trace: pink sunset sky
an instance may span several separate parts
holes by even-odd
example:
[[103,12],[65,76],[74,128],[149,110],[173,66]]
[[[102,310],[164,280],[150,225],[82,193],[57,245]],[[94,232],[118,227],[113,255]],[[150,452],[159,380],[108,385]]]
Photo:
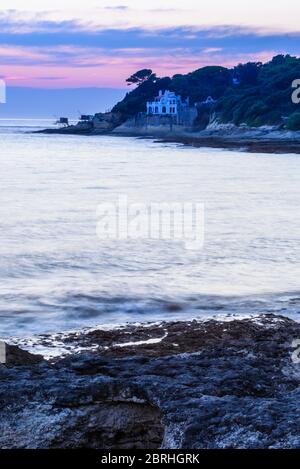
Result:
[[150,2],[131,0],[87,0],[83,1],[71,0],[43,0],[1,0],[0,23],[0,76],[11,86],[46,88],[93,87],[125,88],[125,79],[139,68],[151,68],[160,76],[187,72],[205,65],[220,65],[231,66],[243,61],[266,61],[278,53],[300,55],[300,0],[287,0],[283,2],[274,2],[223,0],[196,1],[192,0],[154,0]]

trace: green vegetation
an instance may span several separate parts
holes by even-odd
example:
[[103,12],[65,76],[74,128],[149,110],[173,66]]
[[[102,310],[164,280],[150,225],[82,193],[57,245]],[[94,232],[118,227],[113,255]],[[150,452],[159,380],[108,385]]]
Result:
[[149,69],[141,70],[126,80],[128,84],[137,84],[136,88],[127,94],[125,98],[113,108],[113,111],[121,113],[123,120],[145,111],[147,101],[158,95],[159,90],[170,89],[185,98],[189,96],[191,104],[202,102],[210,95],[218,101],[210,110],[199,108],[198,125],[206,126],[211,112],[215,113],[222,123],[232,122],[237,125],[244,123],[250,126],[273,125],[286,125],[290,130],[300,130],[299,119],[300,105],[293,104],[291,99],[292,91],[291,87],[293,80],[300,78],[300,58],[278,55],[269,62],[265,64],[255,62],[240,64],[232,69],[216,66],[205,67],[184,75],[177,74],[172,77],[159,78]]
[[156,77],[156,75],[152,73],[152,70],[150,69],[142,69],[130,76],[126,81],[128,85],[129,86],[133,84],[138,84],[138,85],[143,83],[146,81],[155,81]]
[[288,120],[287,125],[288,130],[294,130],[292,131],[300,130],[300,112],[296,112],[292,114],[291,115]]

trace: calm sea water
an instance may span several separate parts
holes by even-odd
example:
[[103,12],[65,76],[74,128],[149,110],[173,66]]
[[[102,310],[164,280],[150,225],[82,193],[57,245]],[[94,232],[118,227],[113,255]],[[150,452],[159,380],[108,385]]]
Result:
[[[13,336],[78,328],[99,324],[108,324],[165,319],[252,314],[274,312],[300,319],[300,157],[296,155],[271,155],[189,148],[174,144],[166,144],[133,138],[101,137],[52,136],[31,134],[30,129],[47,126],[46,122],[20,121],[0,121],[1,184],[0,189],[0,336]],[[100,241],[96,235],[96,206],[104,201],[114,201],[118,194],[126,194],[130,202],[205,202],[205,245],[201,251],[187,251],[181,242],[144,240],[128,241]]]

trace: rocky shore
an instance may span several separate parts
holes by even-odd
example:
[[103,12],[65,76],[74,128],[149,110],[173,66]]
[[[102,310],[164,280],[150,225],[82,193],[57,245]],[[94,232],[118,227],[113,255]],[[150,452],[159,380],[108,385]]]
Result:
[[[253,318],[224,321],[213,320],[151,324],[143,326],[128,326],[113,330],[96,329],[56,336],[54,340],[62,342],[69,351],[68,355],[49,360],[28,360],[28,353],[22,366],[18,353],[18,362],[0,366],[0,448],[149,448],[300,448],[300,364],[292,357],[294,340],[300,339],[300,324],[289,319],[272,315],[263,315]],[[43,336],[40,340],[49,346],[50,336]]]
[[216,148],[242,151],[256,153],[275,153],[279,154],[290,153],[300,154],[300,132],[290,132],[282,130],[237,128],[233,126],[222,126],[219,128],[213,128],[200,131],[188,131],[184,129],[170,132],[168,128],[139,128],[122,126],[114,128],[101,127],[95,128],[88,125],[76,125],[62,128],[54,128],[41,130],[35,133],[90,136],[109,135],[119,137],[130,137],[151,138],[159,142],[176,143],[187,145],[199,148]]
[[215,135],[209,136],[204,135],[195,137],[193,136],[172,137],[164,138],[161,141],[165,143],[179,143],[197,148],[218,148],[231,150],[235,150],[253,153],[265,153],[280,154],[293,153],[300,154],[300,140],[293,139],[283,136],[277,139],[267,137],[265,138],[257,138],[254,133],[254,136],[238,138],[230,136]]

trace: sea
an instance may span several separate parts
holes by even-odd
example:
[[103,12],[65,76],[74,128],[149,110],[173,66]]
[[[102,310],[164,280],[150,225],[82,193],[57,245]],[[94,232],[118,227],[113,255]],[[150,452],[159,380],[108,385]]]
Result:
[[[32,133],[37,130],[54,125],[51,120],[0,120],[0,337],[28,337],[38,334],[61,332],[99,326],[112,327],[129,323],[212,318],[230,318],[272,313],[300,320],[300,156],[295,154],[267,154],[206,148],[194,148],[179,144],[132,137],[51,135]],[[190,250],[181,239],[167,238],[98,236],[99,206],[114,204],[120,195],[130,203],[147,207],[151,204],[203,204],[203,246]]]

